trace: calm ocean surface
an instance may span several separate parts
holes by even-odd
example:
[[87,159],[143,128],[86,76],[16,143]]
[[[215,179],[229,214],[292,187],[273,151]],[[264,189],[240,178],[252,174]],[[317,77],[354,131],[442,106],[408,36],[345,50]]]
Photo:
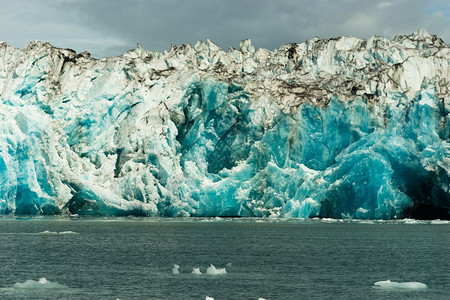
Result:
[[[0,218],[0,299],[205,299],[208,295],[216,300],[231,299],[450,299],[450,222],[410,224],[403,222],[380,222],[370,223],[310,220],[272,221],[235,219],[228,220],[106,219],[34,219]],[[374,289],[373,283],[389,279],[398,282],[421,282],[429,287],[421,290]],[[206,275],[206,269],[211,264],[226,269],[227,275]],[[56,286],[29,281],[25,288],[19,284],[29,280],[38,281],[43,276]],[[173,264],[179,264],[180,274],[172,274]],[[201,275],[192,274],[192,268],[200,268]]]

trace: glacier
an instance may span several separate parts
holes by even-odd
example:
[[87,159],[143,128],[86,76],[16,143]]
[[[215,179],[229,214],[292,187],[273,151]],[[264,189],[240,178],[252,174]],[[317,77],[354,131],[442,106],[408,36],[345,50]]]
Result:
[[421,30],[409,35],[400,35],[391,40],[378,36],[365,40],[346,36],[327,40],[314,38],[298,44],[287,44],[274,51],[253,48],[250,40],[242,41],[238,49],[223,50],[210,40],[178,46],[162,53],[145,51],[140,45],[120,56],[96,59],[88,53],[56,48],[47,43],[32,41],[21,50],[0,42],[0,214],[33,215],[75,214],[96,216],[243,217],[394,219],[401,218],[432,219],[450,219],[450,47],[438,37]]

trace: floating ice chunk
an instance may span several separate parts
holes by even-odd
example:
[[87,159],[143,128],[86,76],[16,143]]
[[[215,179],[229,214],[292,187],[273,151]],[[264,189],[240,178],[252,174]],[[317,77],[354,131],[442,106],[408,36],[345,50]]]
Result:
[[364,224],[377,224],[372,220],[362,220],[355,223]]
[[230,262],[226,264],[226,267],[231,267],[232,265],[232,263]]
[[179,274],[179,270],[180,266],[176,264],[174,264],[174,266],[172,270],[173,274]]
[[426,289],[427,285],[423,283],[417,282],[392,282],[389,280],[385,280],[387,281],[379,281],[374,283],[374,288],[390,290],[406,290],[404,289],[411,290],[419,290]]
[[402,220],[403,223],[408,224],[420,224],[424,222],[420,220],[418,220],[412,219],[406,218]]
[[214,300],[214,298],[206,296],[205,300]]
[[193,268],[192,274],[201,275],[202,274],[200,270],[200,268]]
[[32,280],[28,280],[23,283],[15,283],[12,288],[19,289],[64,289],[68,288],[67,286],[54,282],[49,281],[44,277],[42,278],[41,278],[37,281]]
[[39,232],[39,234],[51,234],[55,235],[60,234],[64,235],[65,234],[79,234],[79,233],[72,231],[64,231],[60,232],[46,231],[42,231],[44,232]]
[[448,225],[446,224],[450,224],[450,221],[446,220],[441,220],[438,219],[430,221],[430,224],[436,224],[434,225],[438,224],[439,225],[444,224]]
[[206,273],[206,274],[211,275],[221,275],[226,274],[226,270],[225,268],[219,269],[218,269],[213,265],[211,263],[210,267],[207,268]]
[[321,223],[337,223],[342,221],[339,219],[325,218],[321,218],[323,219],[317,219],[320,220]]

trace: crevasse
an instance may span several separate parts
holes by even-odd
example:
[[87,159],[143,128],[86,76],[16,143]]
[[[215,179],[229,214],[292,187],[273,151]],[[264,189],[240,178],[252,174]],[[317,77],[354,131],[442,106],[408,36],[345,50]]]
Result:
[[449,48],[442,40],[421,30],[411,35],[395,37],[392,41],[377,36],[365,41],[350,37],[327,40],[312,39],[300,44],[287,44],[272,52],[254,48],[249,40],[241,42],[240,49],[223,50],[210,41],[176,47],[165,53],[148,52],[139,47],[120,56],[96,60],[88,55],[38,42],[29,43],[25,49],[15,49],[4,43],[0,45],[0,214],[51,214],[70,213],[84,215],[297,217],[357,218],[361,219],[430,218],[450,219],[450,147]]

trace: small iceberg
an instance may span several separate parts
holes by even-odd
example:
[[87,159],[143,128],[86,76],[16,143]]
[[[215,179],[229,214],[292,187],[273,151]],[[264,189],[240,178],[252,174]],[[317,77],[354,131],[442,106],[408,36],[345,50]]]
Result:
[[67,286],[54,282],[49,281],[44,277],[42,278],[41,278],[37,281],[32,280],[28,280],[22,283],[15,283],[12,288],[19,289],[64,289],[68,288]]
[[438,219],[430,221],[430,224],[439,225],[443,224],[447,225],[450,224],[450,221],[446,220],[443,220]]
[[180,274],[179,271],[180,266],[176,264],[174,264],[174,266],[172,270],[172,273],[175,274],[175,275]]
[[375,282],[373,287],[378,289],[393,290],[422,290],[427,288],[427,285],[423,283],[417,282],[393,282],[389,280],[385,280],[387,281],[381,281]]
[[210,267],[207,268],[206,273],[206,274],[211,275],[221,275],[226,274],[226,270],[225,268],[219,269],[218,269],[213,265],[211,263]]
[[202,274],[200,270],[200,268],[193,268],[192,274],[201,275]]
[[74,234],[79,234],[79,233],[72,231],[64,231],[60,232],[46,231],[42,231],[44,232],[39,232],[39,234],[53,235],[57,235]]

